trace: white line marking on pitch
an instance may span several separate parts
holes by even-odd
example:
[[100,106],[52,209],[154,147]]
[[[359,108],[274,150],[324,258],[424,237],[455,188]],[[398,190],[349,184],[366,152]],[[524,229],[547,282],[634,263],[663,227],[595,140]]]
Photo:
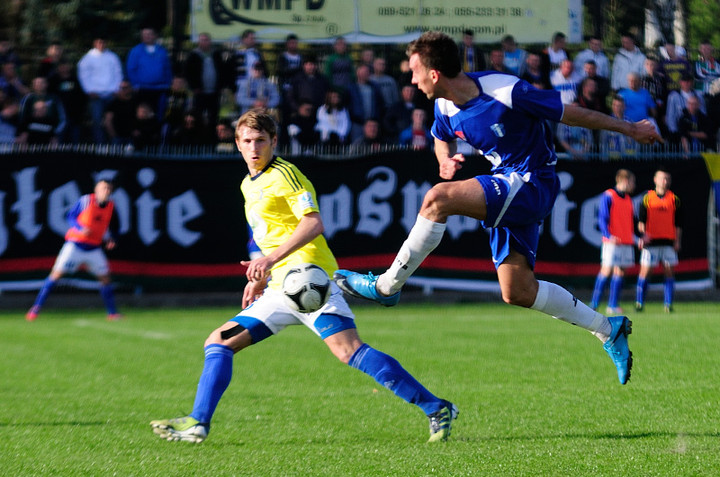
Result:
[[80,327],[98,329],[106,332],[108,331],[124,335],[138,336],[144,338],[155,340],[169,340],[173,337],[170,334],[161,332],[154,331],[138,330],[122,328],[115,326],[117,323],[110,323],[102,322],[86,319],[78,319],[73,322],[75,326]]

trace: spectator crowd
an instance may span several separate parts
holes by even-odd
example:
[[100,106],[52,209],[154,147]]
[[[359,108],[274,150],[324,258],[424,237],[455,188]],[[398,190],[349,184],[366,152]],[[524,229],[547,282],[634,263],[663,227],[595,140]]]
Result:
[[[158,146],[213,146],[219,151],[233,150],[233,121],[250,108],[266,108],[278,119],[280,145],[297,154],[323,147],[346,147],[360,153],[389,145],[431,150],[434,142],[429,130],[434,115],[433,105],[412,83],[406,59],[396,66],[369,47],[352,56],[345,38],[335,38],[331,51],[319,57],[313,50],[301,51],[298,37],[291,34],[272,62],[267,62],[253,29],[242,32],[238,46],[229,47],[216,44],[208,33],[199,33],[195,47],[179,56],[183,61],[174,61],[151,27],[140,31],[140,42],[122,58],[108,47],[106,39],[99,36],[77,62],[70,61],[61,43],[52,43],[39,63],[23,69],[8,40],[0,40],[0,143],[35,144],[71,144],[88,143],[130,146],[136,150]],[[642,52],[631,35],[622,35],[621,47],[609,58],[600,38],[590,37],[585,48],[573,55],[567,50],[565,34],[557,32],[545,49],[524,50],[507,34],[496,48],[476,45],[472,31],[466,31],[457,46],[464,72],[496,71],[514,75],[538,88],[559,90],[563,102],[607,113],[628,121],[651,120],[670,147],[688,152],[716,149],[720,118],[720,68],[710,41],[702,41],[697,47],[697,58],[691,61],[685,48],[668,42],[654,50]],[[635,153],[640,148],[623,135],[552,124],[558,149],[579,160],[596,151],[613,157]],[[29,78],[21,77],[20,71],[30,72]]]

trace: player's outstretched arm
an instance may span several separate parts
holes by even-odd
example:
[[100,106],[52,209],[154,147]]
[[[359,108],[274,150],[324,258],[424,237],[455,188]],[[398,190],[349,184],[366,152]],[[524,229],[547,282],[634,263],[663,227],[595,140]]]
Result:
[[662,138],[653,124],[646,120],[632,123],[615,118],[608,115],[585,108],[573,105],[565,105],[563,115],[561,122],[573,126],[578,126],[590,129],[604,129],[619,132],[628,136],[643,144],[653,144],[656,142],[664,142]]

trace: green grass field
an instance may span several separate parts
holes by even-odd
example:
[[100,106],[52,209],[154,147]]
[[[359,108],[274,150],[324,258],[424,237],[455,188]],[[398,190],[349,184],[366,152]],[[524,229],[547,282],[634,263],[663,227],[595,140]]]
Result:
[[240,353],[234,360],[234,378],[216,412],[210,437],[201,445],[161,441],[150,431],[149,420],[184,415],[190,412],[203,358],[202,343],[209,332],[235,312],[228,308],[168,309],[125,309],[126,321],[106,322],[103,311],[65,311],[48,308],[34,324],[25,322],[22,311],[0,311],[0,474],[11,476],[39,475],[198,476],[242,475],[265,476],[487,475],[600,476],[716,476],[720,471],[720,325],[720,303],[680,303],[672,315],[661,314],[661,305],[650,303],[643,314],[632,314],[635,365],[629,385],[619,386],[614,368],[598,340],[586,332],[538,313],[497,303],[447,305],[403,304],[391,310],[377,306],[355,306],[360,335],[366,342],[394,356],[433,392],[455,402],[461,410],[449,442],[428,446],[427,420],[420,410],[401,401],[365,375],[338,362],[309,330],[297,326]]

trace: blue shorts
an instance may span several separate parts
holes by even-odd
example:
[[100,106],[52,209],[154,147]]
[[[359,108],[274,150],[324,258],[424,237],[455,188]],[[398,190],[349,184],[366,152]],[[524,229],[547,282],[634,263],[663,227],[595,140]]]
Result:
[[487,211],[483,226],[490,229],[490,244],[494,263],[496,268],[506,259],[512,248],[526,257],[531,268],[534,268],[539,236],[539,228],[542,222],[551,212],[560,188],[559,180],[556,174],[544,171],[540,174],[528,173],[522,176],[515,171],[508,174],[485,175],[475,176],[485,191]]

